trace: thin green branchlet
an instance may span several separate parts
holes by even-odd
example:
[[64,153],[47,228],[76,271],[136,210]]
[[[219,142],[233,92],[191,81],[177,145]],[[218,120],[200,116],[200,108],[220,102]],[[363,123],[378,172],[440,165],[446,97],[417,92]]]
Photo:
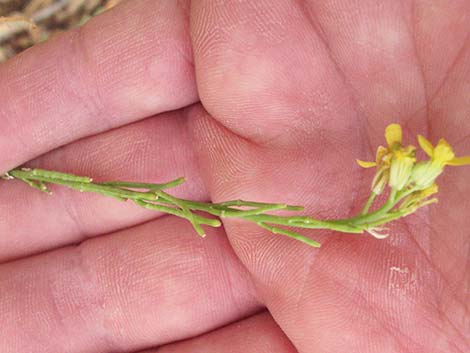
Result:
[[[420,208],[438,201],[433,196],[438,190],[435,180],[443,171],[446,165],[470,165],[470,157],[455,157],[453,150],[443,138],[435,147],[422,136],[418,136],[419,144],[430,158],[428,161],[416,162],[415,146],[402,146],[402,130],[398,124],[392,124],[387,127],[385,135],[388,147],[379,146],[375,162],[356,161],[364,168],[376,167],[376,173],[372,183],[370,195],[359,215],[347,219],[321,220],[302,215],[277,215],[271,213],[276,211],[299,212],[303,211],[305,207],[289,205],[282,203],[268,203],[239,200],[233,200],[219,203],[201,202],[175,197],[167,191],[185,183],[185,178],[179,178],[169,182],[160,184],[136,182],[116,181],[96,182],[93,178],[41,169],[19,168],[11,170],[0,177],[5,180],[18,180],[47,194],[51,194],[50,185],[58,185],[83,192],[90,192],[114,198],[121,201],[130,201],[143,208],[173,215],[187,220],[201,237],[207,235],[203,226],[218,227],[222,225],[221,220],[235,218],[251,222],[272,233],[286,236],[315,247],[321,247],[318,242],[296,232],[293,228],[310,229],[325,229],[345,233],[358,234],[367,232],[380,240],[390,235],[386,224],[411,214]],[[388,195],[383,203],[374,207],[374,203],[383,198],[377,198],[387,190]]]
[[[184,178],[176,179],[167,183],[158,184],[120,181],[96,182],[91,178],[41,169],[17,168],[4,175],[3,179],[14,179],[22,181],[34,188],[51,195],[49,185],[59,185],[83,192],[90,192],[112,197],[121,201],[131,201],[144,208],[170,214],[188,220],[199,235],[204,237],[206,233],[202,226],[220,227],[221,223],[220,219],[237,218],[252,222],[273,233],[287,236],[305,243],[314,247],[319,247],[320,243],[287,228],[326,229],[347,233],[359,234],[367,230],[372,232],[392,220],[399,218],[404,215],[404,211],[389,212],[411,192],[405,192],[399,193],[392,191],[389,198],[382,207],[375,211],[368,212],[376,196],[373,191],[360,215],[349,219],[337,220],[320,220],[307,216],[296,216],[275,215],[268,213],[281,210],[295,212],[303,211],[303,206],[294,206],[280,203],[278,204],[236,200],[219,203],[207,203],[182,199],[171,195],[166,191],[184,183]],[[212,219],[209,215],[217,217]]]
[[[51,194],[47,185],[54,184],[63,186],[83,192],[91,192],[115,198],[121,201],[131,201],[144,208],[170,214],[188,220],[200,236],[205,237],[205,232],[202,226],[220,227],[221,223],[219,219],[206,216],[194,212],[200,212],[217,217],[221,219],[237,218],[252,222],[273,233],[287,236],[305,243],[314,247],[319,247],[320,243],[287,228],[326,229],[347,233],[359,234],[372,227],[377,228],[383,224],[402,216],[403,212],[389,212],[395,205],[405,197],[405,192],[398,196],[393,193],[383,207],[371,213],[367,212],[353,218],[341,220],[320,220],[307,216],[284,216],[269,214],[269,212],[282,210],[296,212],[303,211],[303,207],[284,204],[276,204],[237,200],[218,203],[209,203],[187,200],[175,197],[164,191],[180,185],[184,182],[183,177],[166,183],[157,184],[130,182],[94,182],[92,178],[38,169],[23,169],[11,170],[4,179],[17,179],[45,193]],[[367,210],[371,205],[366,205]]]

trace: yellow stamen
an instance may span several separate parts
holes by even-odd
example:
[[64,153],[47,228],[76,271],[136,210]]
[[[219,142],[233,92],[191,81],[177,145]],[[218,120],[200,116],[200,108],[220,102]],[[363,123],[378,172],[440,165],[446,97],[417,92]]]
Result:
[[356,160],[357,164],[360,166],[364,168],[369,168],[377,166],[377,164],[376,162],[364,161],[357,159]]

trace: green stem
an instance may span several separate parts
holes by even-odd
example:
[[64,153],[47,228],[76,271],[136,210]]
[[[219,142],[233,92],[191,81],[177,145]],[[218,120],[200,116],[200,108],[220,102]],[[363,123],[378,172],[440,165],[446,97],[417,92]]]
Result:
[[283,209],[289,211],[303,211],[305,207],[301,206],[295,206],[284,204],[279,204],[273,203],[273,204],[257,202],[250,201],[246,201],[238,199],[239,200],[233,200],[215,204],[213,204],[213,207],[233,207],[231,206],[238,207],[262,207],[269,206],[276,207],[279,209]]
[[406,216],[407,214],[398,211],[390,213],[391,210],[400,203],[403,199],[411,194],[416,191],[416,188],[411,188],[409,189],[404,189],[398,192],[392,189],[389,197],[387,201],[380,209],[375,212],[358,216],[347,220],[364,229],[368,228],[371,226],[379,226],[397,219]]
[[157,190],[156,193],[159,197],[172,203],[181,209],[187,220],[191,223],[193,227],[196,231],[201,237],[205,237],[206,236],[205,232],[197,221],[190,209],[186,206],[186,203],[182,200],[172,196],[168,194],[161,190]]
[[[182,211],[175,208],[162,205],[148,202],[143,200],[135,200],[134,202],[138,205],[142,207],[147,209],[154,210],[169,214],[182,218],[188,218]],[[197,215],[193,215],[199,224],[207,225],[213,227],[221,227],[221,222],[217,219],[212,219],[204,217]]]
[[[292,211],[301,211],[304,207],[275,203],[267,203],[239,200],[233,200],[215,204],[181,199],[172,196],[162,190],[177,186],[184,182],[183,177],[167,183],[159,184],[113,181],[95,183],[91,178],[39,169],[30,169],[25,168],[12,170],[9,175],[25,182],[32,186],[44,191],[43,186],[47,183],[60,185],[84,192],[92,192],[122,200],[132,200],[139,206],[170,214],[187,219],[201,236],[206,235],[200,225],[220,226],[220,221],[208,219],[194,214],[192,211],[202,211],[220,218],[240,218],[275,229],[279,233],[279,229],[272,225],[281,225],[291,227],[314,229],[328,229],[350,233],[362,233],[362,229],[355,226],[346,220],[341,221],[331,220],[324,221],[304,216],[282,216],[266,214],[266,212],[281,210]],[[283,234],[297,234],[286,230],[282,230]]]
[[311,239],[294,232],[276,227],[267,224],[260,222],[262,223],[258,223],[259,226],[267,230],[268,230],[274,234],[280,234],[288,236],[294,239],[298,240],[311,246],[319,248],[321,244]]
[[405,216],[406,216],[406,212],[402,211],[398,211],[390,213],[383,217],[379,220],[375,222],[370,222],[372,223],[367,224],[367,228],[371,227],[375,227],[380,226],[386,223],[396,220]]
[[347,220],[319,220],[305,216],[296,216],[290,217],[265,214],[245,217],[243,218],[258,223],[262,222],[288,226],[293,227],[309,229],[327,229],[347,233],[359,234],[363,232],[363,230]]
[[[264,214],[268,211],[279,210],[289,210],[293,208],[298,208],[298,206],[290,206],[283,204],[267,204],[251,202],[246,202],[246,204],[251,206],[255,205],[259,207],[252,210],[240,210],[227,208],[223,208],[223,205],[234,205],[241,206],[244,201],[238,200],[215,204],[186,200],[180,200],[189,208],[193,210],[202,211],[221,218],[242,218],[257,223],[267,223],[307,229],[328,229],[342,232],[359,234],[364,231],[346,221],[328,220],[319,220],[305,216],[283,216]],[[259,206],[264,204],[264,207]]]
[[400,200],[397,200],[397,190],[392,189],[390,193],[389,197],[383,206],[377,210],[373,212],[364,215],[362,214],[356,217],[351,218],[347,221],[357,224],[361,224],[373,222],[379,219],[390,211],[396,204]]
[[68,181],[84,183],[91,183],[94,179],[87,177],[79,176],[71,174],[64,173],[39,169],[21,168],[23,169],[17,169],[8,173],[12,176],[18,178],[25,178],[31,180],[43,180],[40,178],[48,179],[64,181],[64,182]]
[[233,200],[214,204],[183,199],[171,195],[164,191],[184,183],[184,178],[176,179],[167,183],[158,184],[120,181],[94,182],[92,178],[40,169],[33,169],[24,168],[13,170],[4,175],[4,179],[18,179],[39,190],[49,192],[46,184],[55,184],[60,185],[83,192],[91,192],[115,198],[122,201],[130,200],[144,208],[158,211],[186,219],[190,222],[199,235],[206,236],[202,225],[217,227],[221,226],[221,220],[204,217],[194,212],[202,212],[222,219],[231,218],[237,218],[252,222],[273,233],[285,235],[315,247],[321,246],[317,242],[288,229],[283,228],[326,229],[346,233],[361,234],[370,227],[376,227],[406,215],[404,211],[391,212],[394,207],[405,197],[416,190],[410,189],[401,191],[391,190],[389,197],[383,206],[374,212],[368,213],[378,195],[371,193],[360,215],[349,219],[329,220],[320,220],[305,216],[291,216],[267,214],[273,211],[302,211],[304,207],[277,203],[267,203],[239,200]]
[[371,193],[361,213],[361,215],[363,215],[367,214],[374,201],[377,196],[378,195],[374,192],[371,192]]
[[119,181],[103,182],[97,183],[97,184],[105,186],[117,187],[122,188],[141,189],[154,190],[160,190],[173,188],[182,184],[185,182],[185,178],[179,178],[170,182],[161,184],[144,183],[132,182],[123,182]]

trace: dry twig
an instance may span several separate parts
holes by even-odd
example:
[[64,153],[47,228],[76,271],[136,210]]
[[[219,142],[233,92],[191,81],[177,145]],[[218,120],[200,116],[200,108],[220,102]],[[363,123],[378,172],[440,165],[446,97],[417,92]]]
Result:
[[58,32],[79,26],[86,22],[92,17],[117,5],[122,0],[0,0],[0,63],[29,47],[41,41],[46,40],[53,35]]

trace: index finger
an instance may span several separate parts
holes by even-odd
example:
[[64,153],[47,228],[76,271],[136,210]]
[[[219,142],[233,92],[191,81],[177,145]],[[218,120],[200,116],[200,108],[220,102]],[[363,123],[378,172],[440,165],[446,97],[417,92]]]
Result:
[[85,26],[57,37],[46,43],[33,48],[0,66],[0,174],[43,153],[77,139],[132,122],[154,114],[183,107],[198,100],[191,60],[191,52],[188,36],[185,2],[139,0],[125,3],[91,21]]

